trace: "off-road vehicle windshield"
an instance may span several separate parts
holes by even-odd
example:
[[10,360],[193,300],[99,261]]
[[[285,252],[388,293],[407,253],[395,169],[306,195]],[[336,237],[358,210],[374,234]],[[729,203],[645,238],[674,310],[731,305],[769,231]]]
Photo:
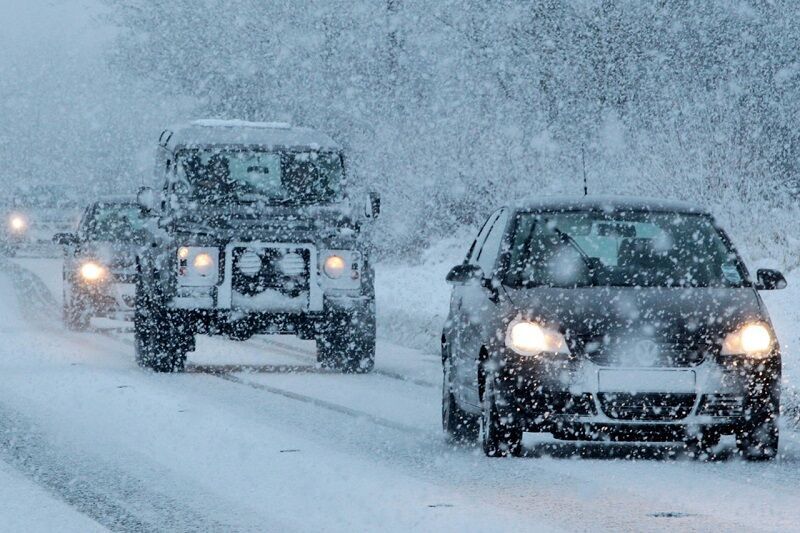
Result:
[[331,200],[339,195],[343,172],[342,160],[338,153],[328,152],[281,152],[213,149],[209,150],[183,150],[177,157],[179,182],[178,187],[192,199],[205,203],[219,203],[261,201],[269,203],[301,204]]
[[600,286],[639,287],[741,287],[745,281],[745,271],[736,253],[708,216],[679,213],[649,212],[565,212],[522,213],[517,217],[511,245],[509,267],[503,283],[513,287],[549,286],[554,287]]
[[120,242],[139,242],[143,239],[145,232],[145,220],[139,207],[134,205],[119,206],[115,205],[96,206],[87,223],[87,236],[90,240]]

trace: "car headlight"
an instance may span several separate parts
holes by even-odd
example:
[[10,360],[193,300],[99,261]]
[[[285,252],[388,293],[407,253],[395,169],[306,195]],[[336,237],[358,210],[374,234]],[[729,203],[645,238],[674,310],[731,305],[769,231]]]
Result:
[[723,355],[746,355],[751,357],[760,358],[767,357],[772,351],[774,344],[774,337],[770,329],[762,323],[754,322],[745,325],[738,330],[729,334],[724,338],[721,353]]
[[185,285],[199,285],[203,286],[215,284],[218,278],[219,272],[219,250],[214,247],[206,247],[182,246],[177,249],[178,273],[179,281]]
[[20,233],[26,230],[28,225],[27,221],[25,217],[19,214],[12,214],[9,218],[8,225],[9,223],[9,227],[13,232]]
[[344,273],[347,265],[344,259],[338,255],[330,255],[325,260],[323,266],[323,271],[330,279],[339,279]]
[[506,335],[506,346],[521,355],[533,356],[545,353],[563,354],[568,355],[570,352],[564,337],[560,332],[544,327],[537,323],[524,320],[519,320],[511,323],[508,327]]
[[100,280],[106,277],[107,271],[105,267],[93,261],[89,261],[82,264],[80,268],[80,276],[86,281],[92,282]]

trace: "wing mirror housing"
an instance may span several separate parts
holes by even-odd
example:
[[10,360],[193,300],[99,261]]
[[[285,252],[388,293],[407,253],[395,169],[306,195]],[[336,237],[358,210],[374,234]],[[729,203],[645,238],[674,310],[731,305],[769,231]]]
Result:
[[375,219],[379,216],[381,208],[381,201],[380,194],[374,191],[368,193],[365,205],[365,216],[368,218]]
[[479,266],[472,264],[465,263],[456,266],[451,269],[446,278],[446,281],[451,284],[466,284],[471,282],[480,283],[483,278],[483,271]]
[[137,197],[137,203],[142,210],[147,213],[151,212],[155,208],[156,202],[156,196],[155,192],[152,188],[148,187],[142,187],[138,190]]
[[55,233],[52,238],[53,243],[58,245],[65,246],[74,246],[78,244],[79,240],[76,234],[70,233]]
[[769,290],[784,289],[788,284],[783,274],[779,271],[771,269],[759,269],[757,272],[756,290]]

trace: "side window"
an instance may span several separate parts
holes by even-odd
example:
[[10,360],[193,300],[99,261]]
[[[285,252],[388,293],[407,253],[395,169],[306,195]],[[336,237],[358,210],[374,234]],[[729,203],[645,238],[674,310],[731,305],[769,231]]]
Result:
[[482,247],[477,257],[477,263],[481,268],[486,276],[491,276],[494,269],[507,224],[508,216],[507,211],[501,211],[490,230]]
[[466,263],[476,264],[478,255],[486,238],[487,234],[492,227],[499,213],[496,212],[491,214],[484,224],[475,240],[472,244],[467,255]]

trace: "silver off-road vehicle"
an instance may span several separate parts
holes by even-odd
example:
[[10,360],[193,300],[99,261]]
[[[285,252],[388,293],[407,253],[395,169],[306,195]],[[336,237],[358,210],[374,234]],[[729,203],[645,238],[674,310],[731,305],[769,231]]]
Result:
[[154,216],[148,244],[138,258],[139,275],[136,289],[135,342],[137,363],[157,371],[177,371],[183,368],[187,352],[194,349],[195,334],[219,334],[243,341],[255,334],[292,334],[317,342],[318,361],[325,366],[349,372],[369,372],[374,364],[375,330],[374,284],[369,230],[381,207],[378,195],[372,192],[359,202],[348,196],[344,154],[334,141],[322,133],[281,123],[255,123],[239,121],[201,120],[161,134],[157,148],[156,189],[144,188],[139,193],[139,205]]

